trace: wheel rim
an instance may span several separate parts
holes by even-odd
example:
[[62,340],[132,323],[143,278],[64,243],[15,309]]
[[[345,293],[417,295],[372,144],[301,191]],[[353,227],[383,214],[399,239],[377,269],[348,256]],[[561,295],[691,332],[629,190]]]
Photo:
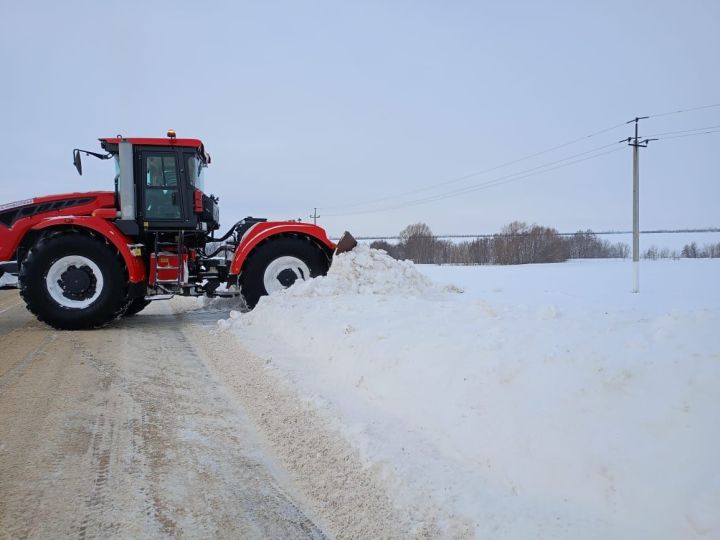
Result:
[[310,278],[310,271],[306,263],[300,259],[292,256],[282,256],[272,261],[265,270],[263,280],[265,288],[268,294],[284,289],[295,283],[298,279],[303,281]]
[[60,305],[67,308],[82,309],[92,304],[100,295],[103,289],[104,281],[102,273],[96,263],[86,257],[77,255],[61,257],[51,265],[46,277],[46,284],[48,292],[52,299]]

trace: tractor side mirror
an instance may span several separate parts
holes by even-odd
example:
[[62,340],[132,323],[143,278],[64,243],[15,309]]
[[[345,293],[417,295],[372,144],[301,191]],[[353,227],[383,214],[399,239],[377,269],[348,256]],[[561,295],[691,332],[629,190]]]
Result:
[[78,172],[79,175],[82,175],[82,165],[81,160],[80,151],[76,149],[73,154],[73,162],[75,167]]

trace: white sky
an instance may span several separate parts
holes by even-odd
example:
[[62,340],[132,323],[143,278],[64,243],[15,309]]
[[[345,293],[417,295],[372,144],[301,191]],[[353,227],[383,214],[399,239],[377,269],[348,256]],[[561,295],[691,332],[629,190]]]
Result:
[[[630,125],[482,176],[376,204],[343,207],[436,184],[510,161],[633,118],[720,102],[720,2],[712,1],[439,2],[419,1],[332,2],[3,2],[0,28],[1,118],[0,149],[4,171],[0,202],[59,192],[112,188],[112,165],[86,158],[84,177],[78,177],[71,163],[71,148],[99,149],[98,136],[162,136],[173,127],[180,137],[200,137],[213,157],[207,190],[220,196],[223,229],[245,215],[305,219],[318,205],[322,223],[334,235],[345,229],[361,234],[394,234],[411,222],[426,221],[436,233],[492,233],[513,219],[535,222],[564,230],[631,228],[631,154],[629,148],[549,173],[428,204],[364,213],[352,212],[392,206],[524,170],[628,137]],[[654,142],[641,156],[641,224],[643,228],[719,226],[720,137],[719,133]],[[720,125],[720,107],[645,120],[640,133],[647,134]]]

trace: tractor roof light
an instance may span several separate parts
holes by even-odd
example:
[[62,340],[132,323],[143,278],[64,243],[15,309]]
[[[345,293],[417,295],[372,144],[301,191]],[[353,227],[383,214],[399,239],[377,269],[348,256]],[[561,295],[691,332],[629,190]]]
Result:
[[174,129],[169,129],[167,132],[167,137],[171,139],[175,139],[176,137],[176,133]]

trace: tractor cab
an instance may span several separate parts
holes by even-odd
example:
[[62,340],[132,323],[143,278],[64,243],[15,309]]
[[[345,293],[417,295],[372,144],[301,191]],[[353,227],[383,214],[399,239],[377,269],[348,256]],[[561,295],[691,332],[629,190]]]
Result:
[[183,231],[186,238],[192,238],[194,231],[200,239],[219,227],[219,213],[217,199],[204,193],[204,171],[210,162],[210,157],[205,151],[202,142],[197,139],[178,139],[171,129],[167,138],[100,138],[102,148],[107,152],[105,156],[81,150],[75,150],[75,162],[79,172],[82,170],[79,157],[80,152],[106,158],[112,158],[115,165],[115,181],[119,216],[115,224],[124,234],[135,237],[159,231]]

